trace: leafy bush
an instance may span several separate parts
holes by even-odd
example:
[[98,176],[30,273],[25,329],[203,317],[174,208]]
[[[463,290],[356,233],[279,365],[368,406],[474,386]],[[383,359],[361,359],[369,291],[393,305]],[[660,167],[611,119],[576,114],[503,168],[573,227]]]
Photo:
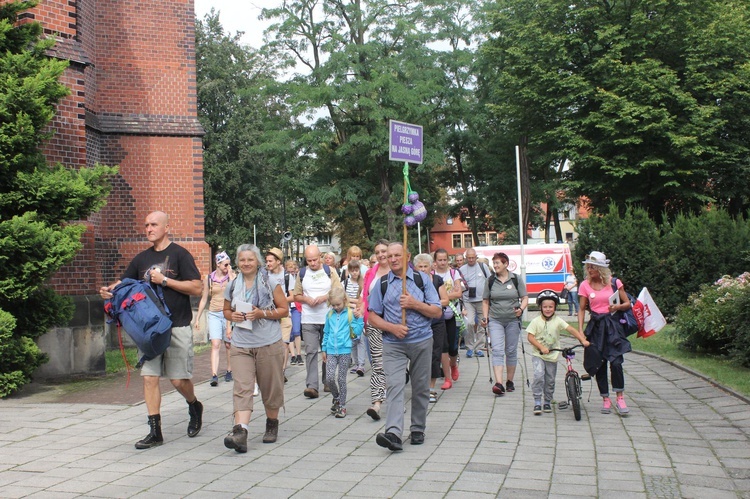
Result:
[[674,324],[675,328],[674,333],[688,349],[707,353],[734,356],[743,366],[750,366],[750,276],[750,272],[746,272],[735,278],[724,276],[711,285],[702,285],[697,293],[692,294],[684,305],[679,306]]
[[732,217],[722,209],[707,210],[697,215],[681,215],[659,227],[649,218],[647,212],[641,208],[628,206],[622,212],[612,204],[606,214],[594,215],[578,224],[579,237],[574,254],[574,262],[579,280],[584,278],[580,263],[588,253],[595,250],[604,252],[611,261],[610,266],[614,275],[622,279],[628,291],[637,296],[643,286],[647,287],[664,315],[671,317],[690,294],[698,292],[702,285],[713,282],[723,275],[737,275],[750,267],[750,225],[746,219]]

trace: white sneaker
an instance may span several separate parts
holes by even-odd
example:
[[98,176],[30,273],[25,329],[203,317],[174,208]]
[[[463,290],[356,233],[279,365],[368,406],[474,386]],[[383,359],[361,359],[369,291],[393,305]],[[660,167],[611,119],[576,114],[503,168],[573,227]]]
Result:
[[259,387],[257,383],[255,383],[255,386],[253,396],[255,397],[259,395],[260,394]]

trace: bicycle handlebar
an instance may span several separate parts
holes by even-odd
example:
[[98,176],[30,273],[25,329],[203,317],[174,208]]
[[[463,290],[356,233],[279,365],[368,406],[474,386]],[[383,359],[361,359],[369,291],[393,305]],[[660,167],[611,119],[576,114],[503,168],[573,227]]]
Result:
[[555,351],[561,352],[565,357],[566,357],[572,354],[576,348],[583,347],[583,345],[579,343],[579,344],[574,345],[574,346],[561,349],[549,349],[550,352]]

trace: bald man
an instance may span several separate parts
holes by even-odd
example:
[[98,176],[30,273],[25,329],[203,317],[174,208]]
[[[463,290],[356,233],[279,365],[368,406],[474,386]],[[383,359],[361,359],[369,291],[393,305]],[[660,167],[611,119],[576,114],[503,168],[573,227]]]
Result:
[[170,345],[163,354],[144,363],[141,369],[144,385],[144,396],[148,414],[149,434],[134,445],[138,449],[146,449],[163,444],[160,413],[161,395],[159,384],[160,376],[168,377],[175,388],[187,401],[189,418],[187,433],[189,437],[194,437],[201,431],[203,407],[195,395],[192,380],[193,357],[192,310],[189,296],[200,296],[203,288],[200,273],[191,254],[184,248],[169,240],[169,219],[166,213],[157,211],[149,214],[145,221],[146,238],[153,246],[136,255],[122,275],[121,280],[100,289],[100,296],[106,300],[111,298],[114,287],[126,278],[150,282],[152,286],[162,286],[165,302],[170,311],[173,325]]
[[302,339],[305,345],[306,361],[306,387],[302,394],[306,397],[312,399],[318,398],[319,394],[318,355],[323,336],[323,330],[329,306],[327,302],[329,293],[333,286],[341,286],[339,277],[335,269],[323,263],[320,249],[315,245],[310,245],[305,250],[305,257],[307,265],[300,272],[294,288],[294,299],[302,304],[301,319],[301,327]]

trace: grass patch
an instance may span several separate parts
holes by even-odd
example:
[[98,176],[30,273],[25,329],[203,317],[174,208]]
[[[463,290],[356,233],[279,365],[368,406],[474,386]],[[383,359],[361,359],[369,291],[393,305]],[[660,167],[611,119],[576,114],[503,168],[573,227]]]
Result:
[[694,370],[746,396],[750,396],[750,369],[739,366],[727,358],[690,352],[680,347],[677,339],[671,334],[672,326],[667,326],[660,332],[648,338],[639,338],[631,337],[631,342],[633,349],[654,354]]
[[[106,362],[106,373],[109,374],[117,373],[125,370],[125,364],[120,349],[113,349],[105,352]],[[127,360],[131,367],[135,366],[138,362],[137,349],[133,347],[124,349]],[[194,353],[198,354],[203,352],[210,348],[210,344],[199,344],[194,346]]]

